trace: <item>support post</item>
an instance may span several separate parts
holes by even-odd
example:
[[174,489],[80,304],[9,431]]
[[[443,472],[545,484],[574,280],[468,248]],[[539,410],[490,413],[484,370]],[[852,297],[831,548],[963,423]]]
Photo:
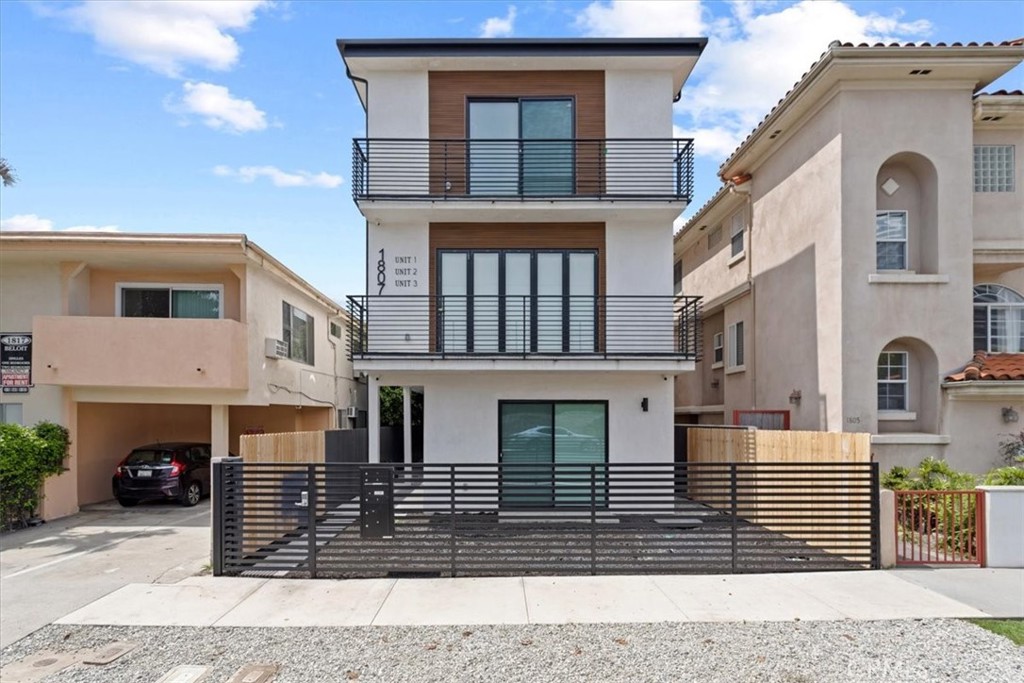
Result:
[[224,457],[229,457],[229,405],[211,405],[211,454],[213,458]]
[[380,415],[379,378],[371,374],[368,378],[368,402],[367,425],[368,458],[367,462],[371,464],[380,463]]

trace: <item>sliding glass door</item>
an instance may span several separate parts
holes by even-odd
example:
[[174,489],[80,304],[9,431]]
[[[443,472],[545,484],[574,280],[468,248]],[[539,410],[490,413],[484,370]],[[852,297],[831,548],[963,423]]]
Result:
[[501,500],[502,506],[535,507],[590,505],[592,483],[599,484],[598,503],[604,505],[604,468],[597,468],[595,483],[591,479],[591,465],[604,465],[607,461],[607,403],[583,401],[550,402],[546,401],[501,401],[499,405],[499,461],[510,466],[503,469]]
[[570,98],[531,98],[503,100],[470,100],[468,106],[468,139],[469,195],[565,195],[574,193],[574,101]]
[[438,254],[438,350],[447,353],[593,353],[597,351],[597,253],[592,251],[523,250],[519,251],[441,250]]

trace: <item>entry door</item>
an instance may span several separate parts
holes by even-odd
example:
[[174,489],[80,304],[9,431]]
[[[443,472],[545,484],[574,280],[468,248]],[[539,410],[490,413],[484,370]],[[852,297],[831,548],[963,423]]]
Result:
[[[510,466],[503,471],[501,501],[503,506],[521,507],[576,506],[589,505],[591,494],[591,465],[604,465],[607,461],[607,403],[578,401],[556,402],[499,402],[500,440],[499,461]],[[604,505],[604,469],[598,468],[597,504]]]

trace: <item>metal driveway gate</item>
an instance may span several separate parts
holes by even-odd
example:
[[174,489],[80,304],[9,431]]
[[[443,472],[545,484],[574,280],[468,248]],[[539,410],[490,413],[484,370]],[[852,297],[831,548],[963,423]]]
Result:
[[[218,575],[255,575],[345,577],[420,575],[470,576],[536,574],[594,574],[810,571],[880,567],[877,463],[834,463],[460,464],[368,465],[341,463],[297,464],[249,463],[228,459],[214,464],[214,573]],[[558,502],[555,506],[533,507],[538,500]]]

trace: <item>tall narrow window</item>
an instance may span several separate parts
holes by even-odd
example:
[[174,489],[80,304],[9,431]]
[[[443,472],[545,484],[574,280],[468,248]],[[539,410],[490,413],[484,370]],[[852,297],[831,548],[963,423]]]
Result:
[[674,293],[679,296],[683,291],[683,266],[681,258],[675,262],[673,270]]
[[290,359],[310,365],[314,365],[314,320],[309,314],[283,301],[283,340],[287,346]]
[[723,333],[717,333],[713,335],[713,365],[721,365],[724,360],[724,350]]
[[744,366],[744,323],[740,321],[729,326],[728,331],[729,335],[728,360],[728,365],[731,369]]
[[744,216],[742,210],[732,216],[731,221],[731,255],[736,256],[744,252]]
[[877,211],[876,216],[876,270],[907,270],[907,262],[908,217],[906,211]]
[[877,375],[877,398],[879,411],[906,411],[908,403],[907,391],[908,385],[908,353],[903,351],[890,351],[881,353],[878,360]]

